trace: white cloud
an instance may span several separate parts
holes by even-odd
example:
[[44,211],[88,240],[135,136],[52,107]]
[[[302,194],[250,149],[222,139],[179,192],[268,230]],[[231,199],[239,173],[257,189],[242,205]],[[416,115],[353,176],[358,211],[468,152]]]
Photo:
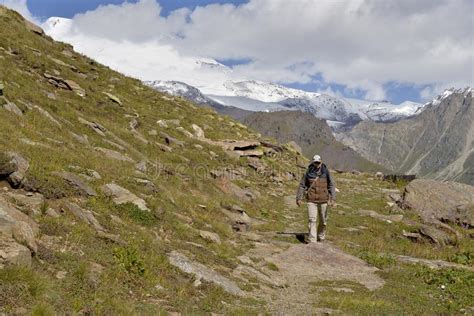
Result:
[[[102,6],[95,10],[74,16],[72,26],[61,39],[72,43],[85,53],[117,69],[142,78],[182,80],[195,85],[207,85],[227,78],[242,77],[282,83],[307,83],[316,75],[320,75],[326,83],[337,83],[352,89],[365,90],[367,98],[378,99],[385,98],[384,84],[388,82],[412,83],[418,85],[431,85],[433,89],[455,83],[461,86],[473,85],[473,41],[472,22],[473,2],[469,0],[337,0],[301,0],[297,1],[277,0],[253,0],[241,6],[215,4],[197,8],[193,11],[183,9],[173,12],[169,17],[162,17],[160,4],[154,0],[141,0],[136,3]],[[213,71],[208,67],[196,66],[196,58],[233,59],[251,59],[250,63],[234,67],[232,72]]]
[[33,16],[29,10],[27,5],[27,1],[25,0],[0,0],[0,5],[3,5],[18,12],[19,13],[26,19],[30,21],[34,22],[38,24],[39,22]]

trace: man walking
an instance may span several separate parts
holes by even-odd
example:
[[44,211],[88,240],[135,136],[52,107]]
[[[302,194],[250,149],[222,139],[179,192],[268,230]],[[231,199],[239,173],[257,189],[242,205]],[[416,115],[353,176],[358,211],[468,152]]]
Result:
[[[307,201],[308,206],[309,230],[309,236],[308,240],[310,243],[324,240],[326,236],[327,221],[328,217],[327,211],[328,207],[335,201],[335,185],[330,175],[329,170],[326,165],[322,163],[322,159],[319,155],[315,155],[312,160],[300,182],[296,198],[297,205],[300,206],[303,199]],[[319,216],[319,224],[316,230],[316,224]]]

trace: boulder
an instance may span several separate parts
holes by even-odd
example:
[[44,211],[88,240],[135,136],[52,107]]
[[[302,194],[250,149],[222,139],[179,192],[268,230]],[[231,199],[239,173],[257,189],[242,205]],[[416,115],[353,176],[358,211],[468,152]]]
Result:
[[176,267],[185,273],[192,274],[198,279],[213,283],[218,286],[222,287],[225,291],[233,295],[240,296],[244,296],[245,294],[238,286],[236,283],[223,276],[217,272],[207,267],[200,263],[191,260],[184,255],[176,251],[172,251],[168,256],[171,265]]
[[219,244],[221,243],[221,240],[218,234],[212,232],[201,230],[199,232],[200,237],[210,242],[216,243]]
[[71,202],[67,202],[64,206],[66,210],[67,210],[73,214],[77,219],[87,224],[92,226],[96,231],[104,232],[105,230],[102,226],[98,221],[90,210],[85,210],[75,203]]
[[42,28],[35,24],[25,19],[24,21],[25,23],[26,28],[30,31],[38,35],[42,36],[46,35],[45,34]]
[[[39,233],[39,228],[38,224],[11,204],[2,196],[0,196],[0,236],[4,236],[4,243],[11,239],[20,244],[22,244],[30,249],[32,253],[36,253],[38,249],[36,241],[36,237]],[[17,250],[21,250],[21,247],[13,246],[12,247]]]
[[76,190],[78,194],[85,196],[97,196],[97,195],[96,191],[86,184],[81,178],[74,174],[69,172],[65,172],[63,171],[61,172],[53,172],[53,175],[57,176],[63,179],[64,180]]
[[11,152],[3,154],[4,158],[0,159],[0,177],[6,177],[8,181],[13,187],[17,187],[21,184],[24,179],[29,168],[29,163],[24,157],[17,153]]
[[18,116],[23,116],[23,112],[18,107],[15,103],[7,101],[4,105],[3,103],[3,108],[8,111],[13,113]]
[[192,124],[191,127],[193,130],[194,136],[199,139],[201,138],[205,138],[205,134],[202,128],[195,124]]
[[127,203],[131,203],[137,206],[140,210],[145,211],[150,211],[145,201],[137,196],[126,189],[114,183],[110,183],[103,186],[102,187],[103,192],[108,196],[110,196],[115,204],[119,205]]
[[30,250],[26,247],[18,243],[11,237],[0,234],[0,269],[5,265],[10,265],[31,266],[32,259]]
[[407,185],[403,194],[403,203],[417,212],[425,221],[434,218],[441,221],[455,223],[467,227],[474,227],[474,187],[469,185],[455,182],[443,182],[425,179],[415,179]]
[[102,153],[108,158],[125,162],[132,162],[130,163],[136,162],[131,158],[125,155],[113,150],[100,147],[95,147],[94,149],[97,151]]
[[116,103],[121,106],[123,106],[123,104],[121,100],[116,96],[112,94],[107,92],[103,92],[103,94],[107,96],[109,99],[115,103]]
[[39,193],[31,193],[23,194],[12,191],[5,193],[5,196],[12,200],[16,205],[21,205],[20,209],[21,208],[25,214],[32,215],[32,214],[36,215],[40,214],[41,208],[44,204],[44,196]]

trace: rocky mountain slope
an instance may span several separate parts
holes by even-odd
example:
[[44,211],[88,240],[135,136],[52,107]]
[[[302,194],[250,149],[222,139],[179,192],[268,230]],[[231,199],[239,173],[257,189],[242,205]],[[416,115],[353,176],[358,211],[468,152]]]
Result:
[[282,143],[293,141],[302,148],[302,152],[306,157],[311,158],[316,152],[320,153],[331,167],[340,170],[384,171],[387,169],[363,158],[357,153],[349,147],[343,145],[335,139],[330,128],[325,121],[317,118],[312,114],[299,111],[285,111],[257,112],[245,110],[234,106],[225,106],[204,95],[197,89],[180,82],[165,81],[148,82],[147,84],[155,89],[174,95],[183,97],[199,105],[211,107],[221,114],[230,116],[264,135],[275,139]]
[[449,90],[426,105],[424,111],[415,117],[390,124],[383,124],[366,121],[360,123],[348,132],[339,134],[338,138],[369,160],[383,165],[400,173],[415,174],[421,176],[444,180],[449,179],[467,183],[474,184],[474,109],[471,88],[463,90]]
[[[433,219],[424,219],[416,205],[418,188],[427,186],[425,182],[413,182],[405,198],[395,184],[382,181],[373,174],[334,174],[340,196],[330,212],[328,243],[307,246],[299,242],[307,226],[304,207],[296,208],[294,192],[307,161],[291,147],[262,137],[240,123],[184,100],[160,93],[73,51],[71,46],[54,41],[19,15],[0,6],[0,314],[36,315],[73,314],[127,315],[194,314],[280,314],[341,313],[349,314],[464,313],[472,312],[473,260],[472,228],[463,216],[473,193],[469,190],[460,199],[455,196],[460,189],[453,183],[449,195],[451,201],[463,201],[466,209],[453,209],[452,205]],[[442,187],[433,201],[439,201],[445,191]],[[452,215],[443,223],[445,214]]]
[[294,141],[300,146],[304,155],[309,158],[317,153],[321,155],[325,161],[331,168],[349,171],[353,170],[372,171],[388,171],[383,167],[373,163],[360,156],[359,154],[349,147],[342,144],[336,140],[330,128],[323,119],[321,120],[308,113],[304,113],[299,111],[279,111],[267,113],[260,112],[249,114],[240,121],[244,124],[266,136],[274,138],[283,143]]

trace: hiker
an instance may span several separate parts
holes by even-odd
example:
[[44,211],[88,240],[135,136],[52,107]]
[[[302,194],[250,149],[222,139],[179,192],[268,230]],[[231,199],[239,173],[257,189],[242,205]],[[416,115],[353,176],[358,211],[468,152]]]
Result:
[[[328,215],[328,204],[330,207],[335,200],[335,184],[330,175],[329,169],[326,166],[319,155],[315,155],[312,160],[300,182],[296,198],[296,203],[299,207],[304,198],[307,202],[308,207],[309,229],[309,236],[308,240],[310,243],[324,240],[326,236],[326,232]],[[319,216],[319,224],[316,230],[316,224]]]

